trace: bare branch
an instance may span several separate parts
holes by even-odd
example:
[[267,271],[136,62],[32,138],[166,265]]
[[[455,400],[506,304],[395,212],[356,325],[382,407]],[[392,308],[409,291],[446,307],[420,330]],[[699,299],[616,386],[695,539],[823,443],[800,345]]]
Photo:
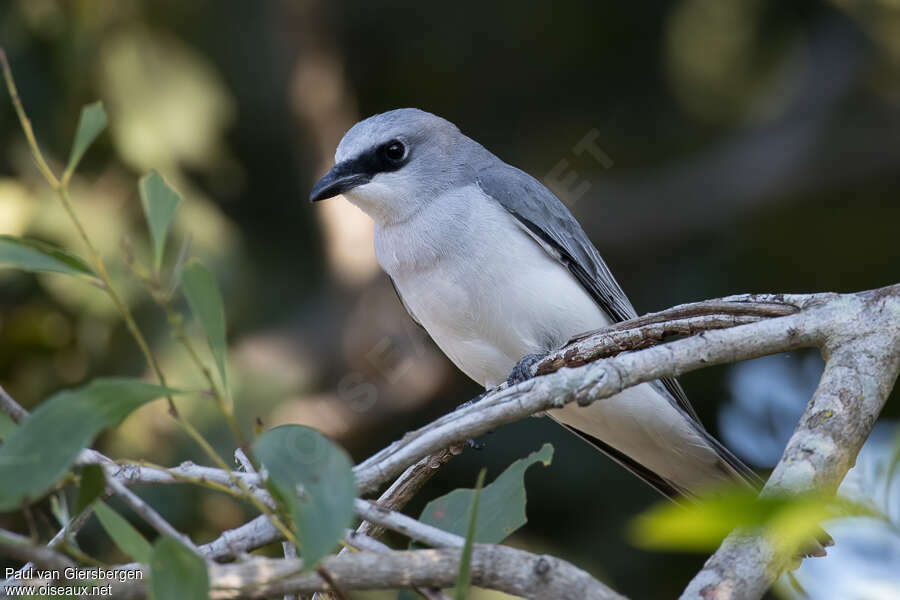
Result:
[[[561,560],[548,556],[540,556],[508,547],[476,545],[472,558],[472,584],[534,599],[589,599],[606,600],[623,598],[585,572]],[[383,589],[432,585],[445,588],[454,585],[459,569],[460,552],[456,549],[392,551],[378,553],[366,552],[328,558],[323,561],[323,566],[344,589]],[[213,567],[213,589],[210,597],[217,599],[240,598],[263,598],[286,591],[300,592],[327,591],[327,584],[317,574],[293,575],[274,581],[272,575],[260,580],[259,573],[267,570],[254,563]]]
[[364,492],[370,491],[425,455],[533,414],[562,406],[575,400],[582,406],[607,398],[637,384],[713,365],[734,362],[823,343],[832,323],[839,320],[848,296],[837,296],[830,300],[819,298],[803,311],[780,317],[718,330],[702,331],[699,335],[597,361],[574,369],[562,369],[489,394],[479,401],[445,416],[395,442],[356,467],[357,482]]
[[28,411],[26,410],[20,405],[0,386],[0,410],[5,413],[16,423],[21,423],[28,415]]
[[200,551],[202,555],[210,559],[221,560],[237,558],[254,549],[279,541],[283,539],[280,533],[271,523],[265,515],[259,515],[247,523],[234,529],[224,531],[218,538],[206,544],[200,546]]
[[235,461],[240,465],[245,472],[250,473],[254,473],[256,472],[251,461],[242,448],[237,448],[234,452]]
[[[391,551],[392,548],[373,538],[360,533],[356,530],[348,530],[346,537],[347,544],[358,549],[373,552],[382,552]],[[415,587],[414,591],[427,599],[425,600],[450,600],[438,587]]]
[[[762,494],[794,494],[814,491],[826,495],[833,494],[853,463],[889,395],[900,369],[900,290],[895,286],[842,299],[845,310],[829,334],[824,350],[826,365],[818,387]],[[711,600],[730,598],[760,598],[792,558],[764,538],[741,531],[729,536],[687,587],[681,598]]]
[[[582,570],[566,562],[548,555],[537,555],[507,546],[475,545],[472,558],[472,583],[477,586],[540,600],[625,600],[617,594]],[[343,590],[390,589],[428,586],[449,587],[455,584],[460,562],[460,549],[360,552],[325,558],[321,565]],[[260,599],[294,593],[328,592],[331,586],[316,572],[302,573],[302,562],[295,559],[270,559],[255,557],[251,560],[210,567],[211,598],[215,600]],[[128,583],[113,587],[113,597],[128,599],[144,598],[146,593],[144,583]]]
[[681,305],[614,324],[606,328],[582,334],[572,339],[564,348],[552,353],[534,366],[532,370],[535,375],[546,375],[564,366],[575,367],[628,350],[634,350],[657,344],[669,335],[688,336],[702,331],[726,328],[759,321],[766,318],[784,316],[798,312],[799,305],[807,304],[813,296],[794,296],[763,294],[750,294]]
[[[438,469],[455,456],[462,452],[462,445],[456,445],[425,457],[405,470],[377,499],[376,504],[383,508],[398,511],[402,509],[411,498],[436,474]],[[357,529],[358,533],[377,539],[382,535],[383,528],[377,526],[368,521],[364,520]]]

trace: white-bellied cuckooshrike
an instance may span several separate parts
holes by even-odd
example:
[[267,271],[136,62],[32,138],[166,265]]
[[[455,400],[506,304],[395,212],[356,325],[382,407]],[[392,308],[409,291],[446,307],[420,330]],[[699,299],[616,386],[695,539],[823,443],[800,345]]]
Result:
[[[456,366],[486,389],[505,381],[523,357],[542,354],[559,347],[575,335],[638,316],[634,308],[574,216],[552,192],[528,174],[507,164],[444,119],[418,109],[400,109],[373,116],[354,125],[338,145],[334,167],[311,189],[311,202],[342,194],[374,219],[375,251],[379,264],[390,277],[404,306]],[[758,486],[759,478],[704,429],[676,379],[640,384],[604,401],[581,407],[572,405],[548,413],[668,497],[697,496],[704,488],[735,480]]]

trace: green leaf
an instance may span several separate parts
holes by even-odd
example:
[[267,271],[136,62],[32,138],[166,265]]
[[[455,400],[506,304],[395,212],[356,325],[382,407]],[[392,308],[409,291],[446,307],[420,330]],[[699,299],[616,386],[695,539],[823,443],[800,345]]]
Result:
[[36,240],[16,238],[8,235],[0,235],[0,268],[14,268],[32,272],[52,272],[73,275],[94,275],[94,271],[80,259],[54,246]]
[[[333,550],[353,521],[356,486],[350,458],[344,450],[312,428],[298,425],[283,425],[262,433],[253,446],[254,453],[268,473],[267,486],[291,517],[298,531],[299,549],[305,569],[311,569],[324,556]],[[302,495],[298,495],[298,488],[302,488]]]
[[185,267],[182,278],[184,293],[193,314],[201,324],[205,332],[223,384],[227,388],[226,328],[224,307],[221,295],[213,274],[200,263],[195,261]]
[[753,490],[726,488],[688,505],[678,505],[668,502],[658,504],[637,517],[629,524],[629,536],[635,545],[648,549],[704,552],[714,550],[731,531],[739,527],[761,529],[772,541],[793,553],[821,534],[820,521],[839,516],[872,515],[874,511],[857,503],[841,498],[829,498],[810,494],[794,496],[770,496],[758,498]]
[[70,520],[70,516],[65,496],[62,492],[58,492],[50,497],[51,512],[56,519],[60,527],[66,527]]
[[99,465],[86,465],[81,471],[78,500],[77,500],[75,514],[80,514],[90,505],[103,493],[105,486],[105,478],[103,470]]
[[127,378],[100,378],[80,388],[59,392],[43,403],[21,424],[17,427],[0,447],[0,512],[17,509],[24,503],[35,500],[51,488],[68,470],[82,449],[89,444],[100,431],[117,424],[136,408],[172,391],[162,387]]
[[[532,453],[527,457],[516,461],[482,491],[482,515],[475,536],[477,543],[499,543],[528,521],[525,512],[526,498],[524,483],[524,472],[532,465],[539,462],[546,466],[550,464],[553,454],[553,446],[545,443],[540,450]],[[420,516],[421,521],[458,535],[464,535],[474,497],[474,489],[457,489],[428,503]]]
[[134,560],[145,564],[151,561],[151,556],[153,549],[148,541],[132,526],[130,522],[102,501],[98,499],[94,505],[94,512],[103,528],[119,549]]
[[209,600],[209,578],[205,561],[178,541],[170,537],[162,537],[154,544],[150,558],[150,600]]
[[107,122],[107,117],[101,101],[84,106],[82,110],[65,174],[70,175],[75,169],[86,151],[100,133],[105,129]]
[[139,184],[139,192],[143,208],[148,224],[153,245],[155,270],[159,271],[164,253],[167,233],[181,199],[177,192],[167,185],[161,176],[154,171],[141,178]]
[[472,502],[468,517],[468,523],[465,541],[460,560],[460,566],[455,588],[455,600],[467,600],[471,581],[471,559],[476,536],[480,497],[487,469],[482,468],[478,476],[475,488],[472,495]]
[[172,269],[169,287],[169,295],[174,294],[182,282],[183,270],[190,253],[192,245],[192,235],[188,234],[183,241],[174,265]]
[[5,440],[15,429],[18,425],[5,413],[0,411],[0,441]]

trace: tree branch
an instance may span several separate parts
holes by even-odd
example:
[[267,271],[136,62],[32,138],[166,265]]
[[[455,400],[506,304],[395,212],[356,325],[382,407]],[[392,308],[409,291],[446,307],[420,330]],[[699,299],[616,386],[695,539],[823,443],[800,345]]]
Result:
[[[803,311],[724,329],[704,330],[696,335],[661,345],[598,360],[577,368],[566,368],[488,394],[479,401],[451,413],[405,436],[355,467],[358,485],[363,492],[369,492],[388,479],[395,476],[408,465],[433,452],[536,413],[563,406],[574,401],[584,405],[607,398],[637,384],[710,366],[755,358],[769,354],[823,344],[827,335],[840,325],[842,311],[862,301],[862,296],[794,297],[805,301]],[[886,289],[895,295],[900,293],[899,285]],[[626,343],[627,334],[614,344]],[[568,347],[559,352],[564,355],[570,351]]]
[[174,538],[196,553],[200,554],[200,550],[196,547],[190,537],[180,532],[170,524],[153,508],[114,477],[114,468],[105,465],[104,470],[107,485],[137,514],[160,534]]
[[[376,501],[377,505],[383,508],[397,511],[401,510],[436,473],[438,469],[455,456],[462,452],[462,445],[456,445],[425,457],[405,470],[379,497]],[[361,534],[377,539],[382,535],[384,529],[365,520],[359,525],[356,531]]]
[[[547,555],[537,555],[509,547],[477,544],[474,548],[471,564],[473,585],[531,598],[562,600],[625,600],[584,571],[566,562]],[[343,590],[388,589],[429,586],[448,587],[455,585],[460,559],[460,549],[362,552],[324,558],[322,566]],[[296,559],[271,559],[256,557],[248,561],[210,566],[211,594],[212,600],[259,599],[298,593],[328,592],[331,586],[316,572],[302,573],[302,562]],[[145,599],[146,589],[143,583],[114,585],[113,594],[117,599]]]
[[726,328],[795,313],[814,296],[796,296],[765,294],[744,294],[718,300],[711,300],[681,305],[614,324],[609,327],[585,333],[575,337],[563,348],[552,353],[532,367],[533,375],[545,375],[564,367],[575,367],[628,350],[636,350],[654,345],[671,336],[690,336],[702,331]]
[[[829,332],[823,349],[826,365],[817,389],[762,493],[766,495],[814,492],[829,496],[834,494],[862,447],[892,389],[900,369],[900,297],[897,286],[843,298],[846,310]],[[760,598],[784,569],[791,557],[764,537],[741,531],[730,535],[689,584],[681,599],[718,600],[732,598]]]
[[6,414],[16,423],[21,423],[28,415],[28,411],[26,410],[20,405],[0,386],[0,410]]

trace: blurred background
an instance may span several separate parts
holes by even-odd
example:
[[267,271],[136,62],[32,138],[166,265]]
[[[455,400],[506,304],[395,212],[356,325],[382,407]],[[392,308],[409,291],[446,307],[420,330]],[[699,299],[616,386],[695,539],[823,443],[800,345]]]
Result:
[[[544,180],[578,217],[641,313],[740,292],[850,292],[900,282],[900,4],[895,0],[687,0],[633,3],[564,0],[552,3],[484,2],[348,1],[6,0],[0,4],[0,42],[8,54],[38,139],[57,168],[65,160],[82,104],[102,99],[111,125],[86,156],[72,185],[74,203],[170,375],[182,387],[203,384],[167,331],[165,319],[120,262],[125,243],[141,258],[150,254],[135,180],[154,168],[184,195],[170,248],[192,235],[194,253],[215,270],[228,312],[231,372],[241,426],[305,423],[333,437],[358,460],[478,393],[408,318],[374,259],[369,219],[341,198],[310,206],[307,191],[330,164],[339,138],[360,117],[409,105],[442,115],[505,160]],[[701,565],[705,555],[643,551],[629,543],[628,520],[659,500],[652,490],[546,419],[528,419],[485,436],[483,451],[467,451],[447,465],[408,509],[415,516],[427,500],[457,487],[473,485],[480,466],[489,467],[489,478],[549,440],[557,450],[551,467],[531,469],[527,477],[529,522],[509,543],[566,558],[634,598],[674,598]],[[65,277],[0,271],[0,383],[26,407],[98,375],[146,373],[138,351],[103,292]],[[681,379],[706,425],[754,466],[774,465],[822,369],[817,354],[801,353],[690,373]],[[815,598],[900,598],[897,495],[870,493],[896,520],[843,528],[852,537],[832,554],[797,576],[807,587],[829,575],[850,579],[809,589]],[[76,233],[37,172],[5,92],[0,103],[0,234],[35,237],[82,252]],[[179,433],[160,402],[140,410],[96,444],[111,456],[169,464],[204,457]],[[176,526],[204,543],[253,513],[228,497],[187,487],[140,490]],[[182,408],[227,455],[232,441],[210,400],[182,401]],[[884,475],[895,435],[889,420],[869,448],[871,472]],[[91,522],[79,538],[84,548],[114,562],[117,557],[98,525]],[[0,526],[25,531],[17,516],[2,515]],[[884,417],[900,415],[895,396]]]

